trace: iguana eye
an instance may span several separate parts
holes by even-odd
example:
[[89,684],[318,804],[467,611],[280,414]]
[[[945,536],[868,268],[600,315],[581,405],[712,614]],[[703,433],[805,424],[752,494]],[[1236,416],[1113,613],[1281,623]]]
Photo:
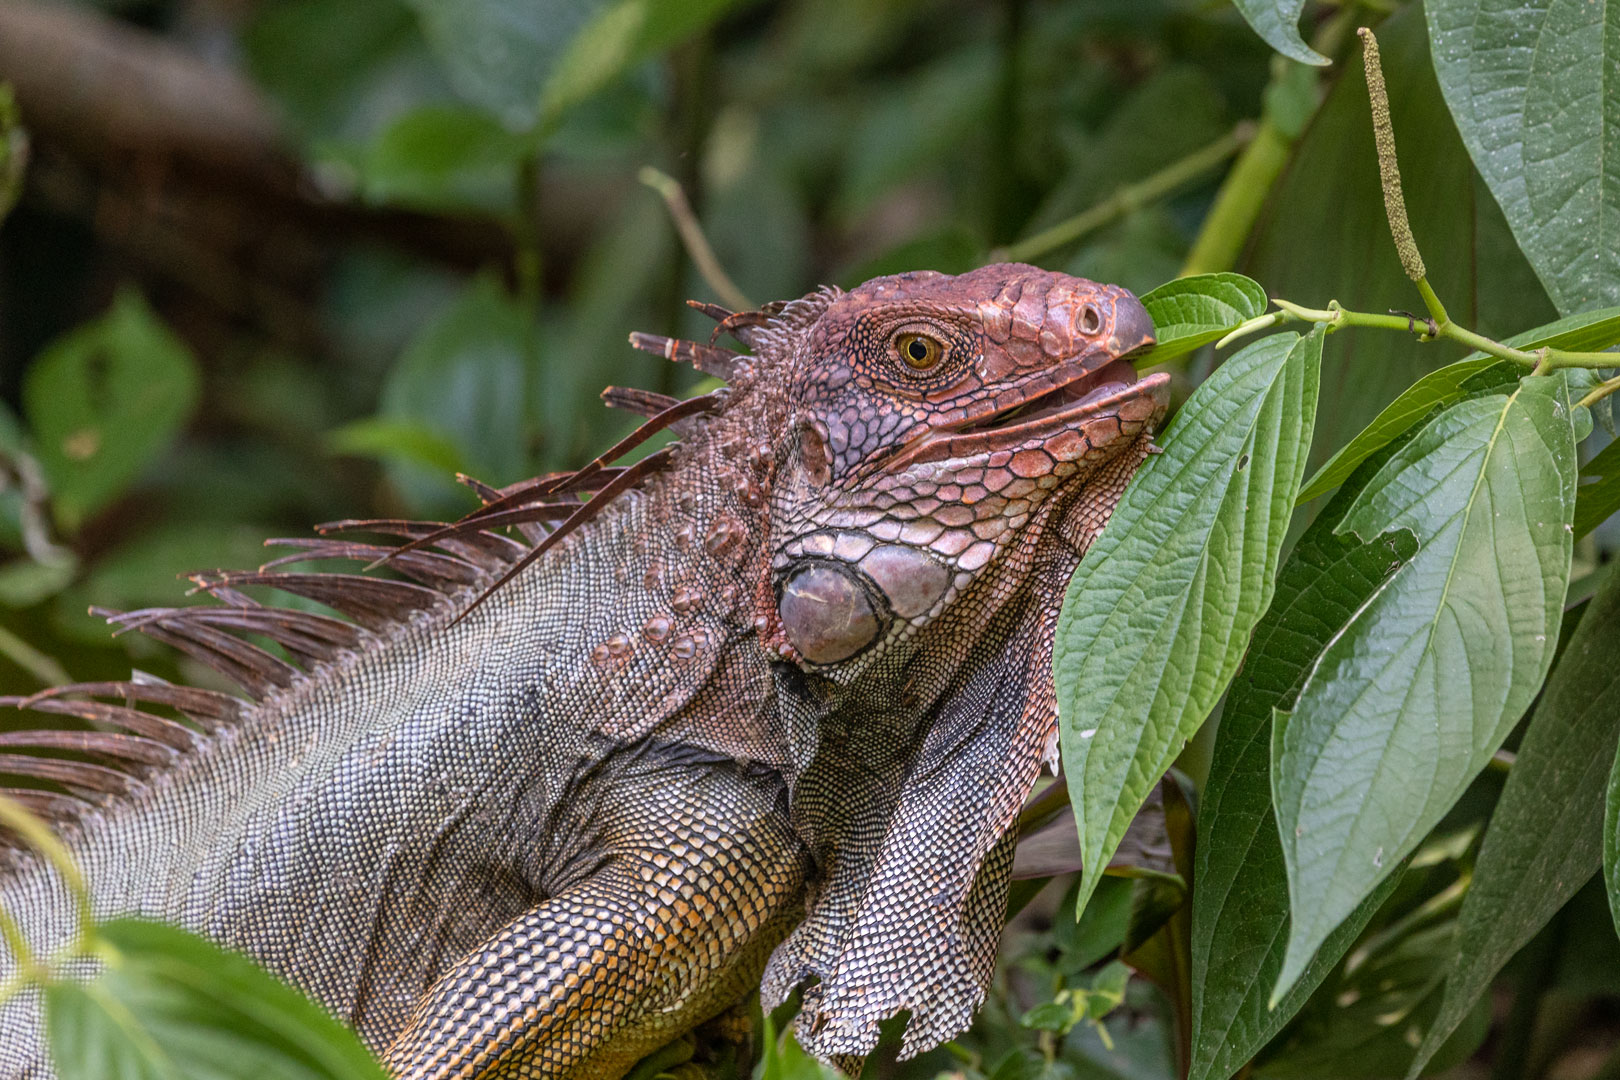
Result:
[[895,349],[906,364],[914,370],[925,371],[936,367],[944,355],[944,347],[937,339],[918,333],[903,333],[896,336],[894,343]]

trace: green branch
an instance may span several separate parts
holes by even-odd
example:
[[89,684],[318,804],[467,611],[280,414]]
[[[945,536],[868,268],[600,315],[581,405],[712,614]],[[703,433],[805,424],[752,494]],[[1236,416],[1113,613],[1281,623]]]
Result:
[[1258,330],[1295,320],[1323,324],[1331,332],[1348,327],[1366,327],[1415,333],[1421,341],[1447,339],[1488,355],[1529,367],[1539,374],[1563,368],[1605,369],[1620,366],[1620,354],[1609,352],[1581,352],[1545,347],[1531,352],[1508,346],[1463,327],[1448,319],[1440,321],[1401,314],[1379,314],[1348,310],[1332,300],[1326,309],[1312,309],[1275,297],[1272,302],[1280,311],[1249,321],[1232,332],[1222,343]]
[[1074,216],[1026,239],[991,252],[991,261],[1029,262],[1066,246],[1134,211],[1165,197],[1223,164],[1254,139],[1257,126],[1252,121],[1243,121],[1223,136],[1140,181],[1120,188],[1111,196]]

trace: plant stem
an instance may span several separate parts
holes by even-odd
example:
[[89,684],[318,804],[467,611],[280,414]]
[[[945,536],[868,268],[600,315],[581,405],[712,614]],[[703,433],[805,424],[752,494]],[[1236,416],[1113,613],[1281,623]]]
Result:
[[55,659],[35,648],[6,628],[0,626],[0,654],[25,670],[44,686],[59,685],[71,681],[69,674]]
[[536,321],[542,294],[541,230],[539,222],[539,155],[536,151],[525,156],[519,164],[516,180],[516,221],[514,230],[516,245],[514,270],[518,296],[530,319]]
[[687,252],[704,280],[722,303],[736,311],[751,311],[756,307],[725,272],[696,219],[680,185],[674,178],[649,165],[639,172],[640,181],[655,191],[663,198]]
[[[1620,375],[1599,384],[1590,391],[1577,403],[1581,406],[1589,407],[1606,397],[1620,391]],[[1620,366],[1620,354],[1609,354],[1616,356],[1616,366]]]
[[1163,198],[1221,165],[1254,139],[1257,126],[1251,121],[1243,121],[1223,136],[1140,181],[1120,188],[1111,196],[1074,216],[1022,241],[992,252],[992,261],[1027,262],[1066,246],[1144,206]]
[[1237,262],[1273,185],[1285,166],[1294,140],[1286,135],[1276,123],[1268,117],[1261,120],[1250,143],[1238,157],[1221,186],[1181,271],[1182,276],[1230,270]]
[[[1449,339],[1479,352],[1532,368],[1534,373],[1542,374],[1562,368],[1583,368],[1602,369],[1620,366],[1620,354],[1609,352],[1590,352],[1568,351],[1547,347],[1531,352],[1504,345],[1446,319],[1421,320],[1413,316],[1359,312],[1342,308],[1335,300],[1325,309],[1309,309],[1282,299],[1273,299],[1273,304],[1289,316],[1300,321],[1324,323],[1330,332],[1346,327],[1371,327],[1417,333],[1421,340]],[[1443,317],[1445,311],[1436,298],[1434,305]]]

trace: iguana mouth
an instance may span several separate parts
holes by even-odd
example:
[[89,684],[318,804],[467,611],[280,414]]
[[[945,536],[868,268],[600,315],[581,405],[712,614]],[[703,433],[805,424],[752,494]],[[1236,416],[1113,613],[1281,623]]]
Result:
[[1069,378],[1022,401],[992,406],[981,415],[968,417],[953,425],[934,428],[885,462],[890,472],[910,464],[949,459],[959,459],[1041,445],[1063,432],[1074,430],[1098,418],[1117,415],[1121,420],[1142,421],[1163,410],[1168,400],[1169,375],[1161,372],[1140,378],[1128,359],[1114,359],[1100,367],[1076,373]]

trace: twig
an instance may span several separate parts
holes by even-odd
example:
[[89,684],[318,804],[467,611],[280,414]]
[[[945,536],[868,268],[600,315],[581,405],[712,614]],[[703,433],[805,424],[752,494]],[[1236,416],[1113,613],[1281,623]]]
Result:
[[993,261],[1030,261],[1073,243],[1086,235],[1168,195],[1223,164],[1253,140],[1257,128],[1253,121],[1243,121],[1223,136],[1138,182],[1121,188],[1105,200],[1027,239],[992,252]]
[[54,658],[35,648],[7,629],[0,627],[0,654],[28,672],[43,686],[61,685],[71,681],[70,675]]
[[[1620,391],[1620,375],[1600,383],[1579,400],[1578,405],[1585,407],[1590,407],[1606,397]],[[1620,366],[1620,354],[1608,354],[1615,357],[1614,366]]]
[[679,183],[672,177],[650,166],[641,168],[639,179],[663,198],[689,256],[706,283],[722,303],[736,311],[753,311],[756,307],[725,272],[703,232]]
[[1620,353],[1569,351],[1548,347],[1531,352],[1508,346],[1463,327],[1448,319],[1431,323],[1416,320],[1407,315],[1367,313],[1349,310],[1332,301],[1326,309],[1309,309],[1282,299],[1273,299],[1272,303],[1290,318],[1308,322],[1323,323],[1331,331],[1355,326],[1414,332],[1424,341],[1447,339],[1500,359],[1530,367],[1533,373],[1542,374],[1562,368],[1606,369],[1620,366]]

